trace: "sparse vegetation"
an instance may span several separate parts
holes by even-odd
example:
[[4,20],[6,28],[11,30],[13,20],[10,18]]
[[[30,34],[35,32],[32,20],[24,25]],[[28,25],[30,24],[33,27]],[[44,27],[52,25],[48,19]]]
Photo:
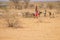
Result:
[[22,0],[10,0],[10,3],[11,1],[14,5],[14,8],[17,9],[21,8],[20,7],[19,2]]
[[[6,6],[8,7],[1,7],[3,8],[0,7],[1,8],[0,11],[0,40],[60,40],[60,13],[58,14],[59,13],[54,13],[55,11],[53,10],[57,9],[55,10],[59,12],[60,12],[60,5],[59,3],[58,5],[58,1],[56,5],[54,1],[53,4],[49,2],[50,3],[45,2],[47,3],[43,2],[42,1],[40,5],[40,2],[30,2],[30,0],[21,0],[23,1],[19,0],[9,0],[12,1],[12,3],[10,2],[8,3],[11,3]],[[9,7],[12,7],[10,10]],[[47,9],[44,8],[45,6],[46,8]],[[57,10],[58,7],[59,10]],[[20,9],[22,10],[17,10]],[[45,4],[47,5],[44,5]]]
[[[34,17],[34,14],[35,12],[33,7],[35,7],[34,1],[32,4],[29,4],[30,3],[30,0],[9,0],[14,3],[14,5],[11,5],[15,7],[15,9],[19,9],[19,8],[22,8],[22,2],[20,6],[19,3],[20,1],[23,1],[23,3],[25,3],[25,5],[23,4],[25,8],[24,9],[22,9],[22,12],[24,12],[23,10],[25,9],[25,11],[26,13],[25,14],[22,14],[23,17],[28,17],[28,18],[31,18]],[[7,7],[2,7],[3,10],[5,10],[5,15],[4,16],[8,25],[8,27],[17,27],[17,26],[20,26],[18,25],[18,19],[17,19],[17,16],[15,15],[15,12],[18,12],[15,10],[15,11],[13,11],[10,13],[10,9],[7,9]],[[53,9],[55,7],[55,5],[51,3],[45,3],[47,5],[46,8],[49,8],[50,10]],[[43,4],[40,5],[39,3],[38,7],[40,7],[39,9],[41,8],[43,8]],[[26,10],[26,9],[28,9],[28,7],[32,7],[29,9],[29,11],[33,11],[31,13],[30,12],[26,12],[26,11],[28,11],[28,10]],[[43,12],[41,12],[41,10],[39,10],[42,14],[43,14]],[[58,7],[60,4],[58,4]],[[13,13],[12,15],[11,13]],[[8,6],[8,7],[10,7]],[[33,8],[33,10],[32,9]],[[1,7],[0,7],[1,8]],[[13,8],[12,8],[13,9]],[[19,11],[19,10],[18,10]],[[48,11],[48,10],[47,10]],[[17,14],[17,13],[16,13]],[[39,15],[40,15],[40,14]],[[17,25],[17,26],[16,25]]]
[[25,3],[25,9],[28,8],[28,7],[30,0],[23,0]]
[[18,19],[15,17],[17,17],[14,13],[14,12],[11,13],[8,9],[4,9],[4,11],[5,11],[3,15],[3,20],[4,18],[7,23],[7,25],[5,26],[10,27],[20,27],[20,25],[18,23]]

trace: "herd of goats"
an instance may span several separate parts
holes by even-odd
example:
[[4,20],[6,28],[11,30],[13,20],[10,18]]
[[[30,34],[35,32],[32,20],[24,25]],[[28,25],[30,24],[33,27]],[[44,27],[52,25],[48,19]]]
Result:
[[[35,13],[27,12],[22,13],[24,12],[20,13],[17,13],[18,15],[26,18],[33,18],[34,17],[35,19],[35,16],[36,18]],[[47,15],[47,11],[46,10],[43,12],[39,11],[38,13],[38,17],[39,17],[43,14],[44,17],[48,16]],[[53,18],[55,14],[51,12],[48,12],[48,14],[50,17],[53,16]],[[0,12],[0,17],[4,16],[4,13],[3,15],[4,12]],[[13,14],[15,13],[13,12],[12,12]],[[10,12],[9,14],[11,14]]]
[[[36,18],[35,13],[25,12],[26,13],[22,13],[22,16],[27,18],[34,17],[35,19],[35,16]],[[44,13],[43,12],[39,12],[38,15],[39,18],[43,13],[43,15],[45,18],[47,15],[46,9]],[[48,12],[49,17],[54,17],[55,14],[51,12]]]

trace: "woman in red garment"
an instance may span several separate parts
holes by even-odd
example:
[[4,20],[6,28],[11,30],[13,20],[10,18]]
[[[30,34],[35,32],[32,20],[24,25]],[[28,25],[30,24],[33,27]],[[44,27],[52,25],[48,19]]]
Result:
[[35,17],[39,18],[38,17],[39,13],[38,12],[37,6],[36,5],[35,12]]

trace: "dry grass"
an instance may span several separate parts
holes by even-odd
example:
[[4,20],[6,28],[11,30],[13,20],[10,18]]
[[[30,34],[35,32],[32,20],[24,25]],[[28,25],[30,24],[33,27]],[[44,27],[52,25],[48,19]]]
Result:
[[[49,16],[45,17],[44,17],[42,13],[41,17],[37,18],[39,19],[33,18],[24,18],[20,16],[18,16],[16,17],[18,21],[18,25],[23,28],[16,28],[12,27],[14,28],[7,27],[7,23],[8,24],[5,19],[1,18],[3,19],[0,19],[0,40],[60,40],[59,36],[60,38],[60,14],[55,14],[55,18],[50,18]],[[31,10],[31,11],[29,10],[30,12],[34,12]],[[24,13],[25,9],[24,12],[22,9],[21,12],[23,11]],[[19,10],[17,13],[20,12]],[[16,20],[16,19],[15,18],[15,20]]]
[[[29,13],[35,13],[35,9],[34,8],[33,9],[22,9],[22,10],[15,10],[15,9],[10,9],[9,12],[7,10],[6,13],[4,13],[4,15],[2,14],[2,15],[0,15],[0,40],[60,40],[60,12],[59,11],[60,9],[58,11],[57,8],[56,9],[52,9],[52,10],[47,9],[47,16],[45,18],[43,13],[44,13],[45,9],[42,9],[42,8],[41,9],[37,9],[42,12],[41,16],[38,19],[36,18],[31,17],[31,18],[28,17],[28,18],[24,18],[24,17],[22,17],[22,13],[29,12]],[[50,17],[48,13],[49,13],[49,11],[52,13],[55,13],[53,18],[53,15]],[[9,23],[13,23],[13,27],[10,27],[8,26]],[[39,3],[38,5],[40,5]],[[8,22],[7,20],[9,20]],[[9,13],[9,14],[6,14]],[[36,3],[35,4],[36,5]],[[6,15],[4,16],[4,15]],[[1,12],[0,13],[1,13]]]

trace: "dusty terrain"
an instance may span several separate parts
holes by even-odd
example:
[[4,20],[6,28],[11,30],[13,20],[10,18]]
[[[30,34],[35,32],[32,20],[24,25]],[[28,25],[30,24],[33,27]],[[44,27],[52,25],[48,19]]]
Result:
[[6,24],[5,20],[1,18],[0,21],[0,40],[60,40],[60,14],[55,14],[55,18],[50,18],[49,16],[47,17],[42,17],[44,16],[37,18],[39,19],[34,18],[36,19],[32,18],[23,18],[19,17],[19,21],[20,25],[22,28],[14,28],[6,27],[7,24]]

